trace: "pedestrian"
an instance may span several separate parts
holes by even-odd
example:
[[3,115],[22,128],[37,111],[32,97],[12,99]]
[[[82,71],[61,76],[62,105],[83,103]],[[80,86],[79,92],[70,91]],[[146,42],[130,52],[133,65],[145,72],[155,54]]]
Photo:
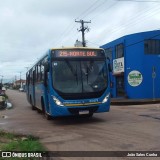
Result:
[[2,84],[0,82],[0,95],[2,91]]

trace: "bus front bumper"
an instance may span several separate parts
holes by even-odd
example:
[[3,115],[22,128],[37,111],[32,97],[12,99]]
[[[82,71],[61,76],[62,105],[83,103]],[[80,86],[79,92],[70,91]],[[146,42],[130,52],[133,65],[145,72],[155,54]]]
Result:
[[77,105],[70,107],[72,106],[57,106],[57,105],[53,108],[55,109],[51,109],[51,116],[55,117],[62,116],[68,116],[86,114],[90,114],[102,112],[109,112],[110,108],[110,102],[109,102],[102,104],[102,103],[97,105],[76,106]]

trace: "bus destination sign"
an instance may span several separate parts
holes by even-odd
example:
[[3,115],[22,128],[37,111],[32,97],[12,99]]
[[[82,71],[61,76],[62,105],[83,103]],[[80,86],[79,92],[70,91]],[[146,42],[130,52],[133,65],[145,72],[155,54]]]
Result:
[[75,58],[90,57],[103,57],[105,56],[103,50],[59,50],[53,51],[52,49],[53,56],[57,58],[68,58],[66,57],[70,58],[68,57]]

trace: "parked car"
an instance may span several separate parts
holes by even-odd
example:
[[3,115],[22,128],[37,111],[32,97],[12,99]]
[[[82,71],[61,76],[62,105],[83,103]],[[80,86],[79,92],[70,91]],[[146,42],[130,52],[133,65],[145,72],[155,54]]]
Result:
[[2,87],[2,91],[6,91],[6,88],[4,87]]
[[24,92],[24,89],[23,88],[19,88],[20,93],[21,92]]

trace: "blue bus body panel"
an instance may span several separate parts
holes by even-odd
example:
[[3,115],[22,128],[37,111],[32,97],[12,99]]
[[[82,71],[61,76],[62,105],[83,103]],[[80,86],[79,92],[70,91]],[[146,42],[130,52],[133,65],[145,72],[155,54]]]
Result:
[[33,106],[34,104],[35,106],[35,89],[33,85],[31,83],[29,86],[29,98],[28,96],[29,103],[31,100]]

